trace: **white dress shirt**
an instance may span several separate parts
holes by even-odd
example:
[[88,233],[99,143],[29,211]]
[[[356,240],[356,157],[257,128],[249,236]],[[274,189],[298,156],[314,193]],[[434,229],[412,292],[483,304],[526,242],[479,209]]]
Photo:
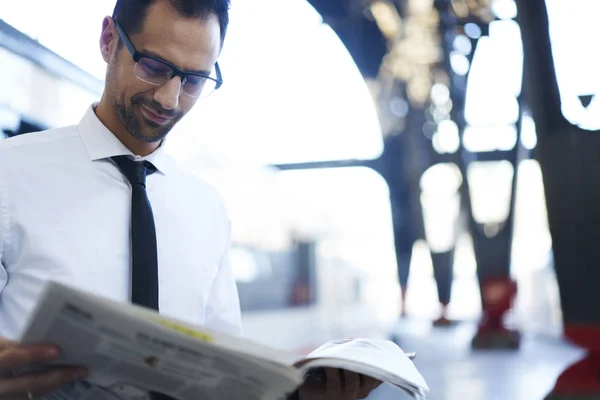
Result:
[[[0,141],[0,336],[15,339],[20,334],[46,280],[54,280],[122,302],[130,302],[131,267],[130,232],[131,186],[110,158],[117,155],[134,155],[95,117],[94,106],[90,107],[78,125],[19,136]],[[147,178],[147,189],[155,220],[158,250],[159,280],[159,308],[161,313],[188,322],[233,334],[241,334],[241,321],[237,288],[228,260],[231,230],[228,216],[218,192],[198,178],[179,168],[175,161],[161,148],[144,158],[153,163],[158,171]]]

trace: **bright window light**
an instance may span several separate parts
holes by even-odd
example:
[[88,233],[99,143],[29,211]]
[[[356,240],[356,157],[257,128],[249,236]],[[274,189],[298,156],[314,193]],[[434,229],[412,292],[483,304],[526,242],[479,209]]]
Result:
[[569,1],[553,0],[546,0],[549,19],[549,30],[563,113],[570,122],[578,125],[582,128],[592,130],[600,129],[600,104],[595,97],[586,109],[581,103],[578,96],[596,94],[600,93],[600,77],[598,73],[598,65],[600,61],[600,53],[596,44],[596,39],[600,34],[600,26],[596,20],[600,10],[600,3],[596,0],[573,0]]
[[462,175],[455,163],[441,163],[429,167],[423,174],[420,181],[422,192],[421,197],[426,238],[431,250],[435,252],[445,252],[453,248],[456,237],[456,223],[460,209],[460,196],[459,191],[462,181]]
[[[168,142],[169,151],[180,157],[190,159],[199,157],[200,152],[219,154],[235,160],[258,164],[353,158],[371,159],[380,156],[383,146],[381,131],[375,105],[365,82],[346,48],[331,28],[323,24],[320,15],[304,0],[232,0],[228,36],[220,60],[225,82],[221,90],[199,104],[180,124]],[[116,0],[83,1],[77,0],[37,1],[24,0],[0,9],[0,18],[100,79],[104,78],[105,64],[101,57],[98,43],[103,17],[111,14]]]
[[467,172],[470,185],[470,192],[474,219],[479,223],[491,226],[505,221],[509,212],[510,198],[512,190],[511,184],[514,171],[512,164],[508,161],[496,161],[474,162],[469,165]]
[[515,0],[494,0],[491,5],[492,10],[495,15],[501,19],[509,19],[517,17],[517,6]]
[[500,125],[498,126],[468,126],[465,130],[463,139],[465,148],[471,152],[480,152],[500,150],[509,150],[513,149],[517,142],[517,131],[515,125]]
[[522,75],[522,61],[523,57],[520,30],[516,22],[509,20],[505,21],[497,21],[490,24],[490,36],[481,38],[475,52],[468,83],[465,110],[465,116],[469,125],[496,125],[513,124],[517,121],[519,113],[519,107],[516,97],[520,92]]
[[338,251],[342,258],[347,257],[355,267],[367,273],[397,279],[392,220],[388,185],[378,173],[368,168],[360,167],[334,169],[285,171],[279,174],[279,182],[281,190],[287,192],[308,205],[318,206],[323,212],[322,220],[326,222],[329,230],[322,237],[335,239],[336,243],[341,246]]
[[453,51],[450,55],[450,63],[453,70],[457,75],[464,76],[469,72],[470,66],[469,60],[463,54]]

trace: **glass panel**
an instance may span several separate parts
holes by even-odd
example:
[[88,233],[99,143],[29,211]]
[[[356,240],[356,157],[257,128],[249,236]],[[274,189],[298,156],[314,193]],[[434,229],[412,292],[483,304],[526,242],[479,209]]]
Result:
[[468,126],[465,130],[463,139],[465,148],[471,152],[480,152],[500,150],[511,150],[516,145],[517,139],[517,131],[515,125],[501,125],[499,126]]
[[600,11],[600,3],[596,0],[546,0],[549,19],[549,29],[553,55],[561,99],[563,115],[571,122],[578,125],[584,129],[600,129],[600,103],[594,98],[586,109],[579,99],[580,95],[596,95],[600,89],[600,76],[598,72],[600,61],[600,51],[597,45],[597,39],[600,35],[600,26],[597,22],[597,18]]
[[458,167],[454,164],[439,163],[429,168],[422,175],[420,184],[422,191],[420,198],[423,209],[423,218],[426,238],[431,250],[435,252],[445,252],[450,250],[454,247],[456,240],[456,224],[458,220],[460,209],[460,196],[459,189],[462,182],[462,176]]
[[522,76],[522,46],[519,26],[513,21],[497,21],[490,24],[490,36],[480,38],[474,57],[468,83],[465,111],[466,120],[471,125],[499,125],[514,124],[518,118],[518,105],[516,97],[520,92]]
[[484,232],[490,236],[496,235],[493,231],[495,225],[505,221],[508,215],[512,188],[511,184],[514,171],[512,165],[507,161],[491,161],[479,162],[470,163],[467,173],[470,184],[470,192],[474,219],[480,224],[484,224],[492,230]]

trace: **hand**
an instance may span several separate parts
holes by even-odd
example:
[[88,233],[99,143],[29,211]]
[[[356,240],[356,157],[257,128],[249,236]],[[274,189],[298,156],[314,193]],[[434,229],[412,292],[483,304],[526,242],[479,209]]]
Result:
[[379,386],[381,382],[373,378],[347,370],[331,368],[324,368],[322,372],[309,375],[303,385],[299,388],[298,395],[298,400],[354,400],[367,398],[371,392]]
[[0,337],[0,400],[22,400],[40,397],[58,390],[64,385],[84,378],[86,374],[85,368],[52,368],[47,371],[14,376],[13,370],[29,366],[36,363],[47,362],[58,359],[59,351],[56,346],[48,345],[21,345],[17,343]]

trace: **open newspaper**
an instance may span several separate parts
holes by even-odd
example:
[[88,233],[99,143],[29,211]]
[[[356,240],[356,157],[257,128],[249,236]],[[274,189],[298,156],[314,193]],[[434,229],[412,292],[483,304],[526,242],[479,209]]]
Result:
[[[62,358],[52,365],[84,365],[90,372],[86,381],[76,383],[46,398],[66,400],[151,400],[151,392],[162,394],[178,400],[235,400],[284,399],[301,385],[307,373],[323,367],[340,368],[364,374],[403,389],[416,399],[424,399],[428,389],[427,384],[407,355],[395,343],[381,340],[357,339],[329,342],[299,361],[295,355],[267,347],[251,341],[198,327],[162,316],[153,311],[130,304],[116,302],[54,282],[49,281],[21,337],[21,343],[49,342],[57,344],[62,349]],[[51,365],[40,365],[35,368],[45,368]]]

